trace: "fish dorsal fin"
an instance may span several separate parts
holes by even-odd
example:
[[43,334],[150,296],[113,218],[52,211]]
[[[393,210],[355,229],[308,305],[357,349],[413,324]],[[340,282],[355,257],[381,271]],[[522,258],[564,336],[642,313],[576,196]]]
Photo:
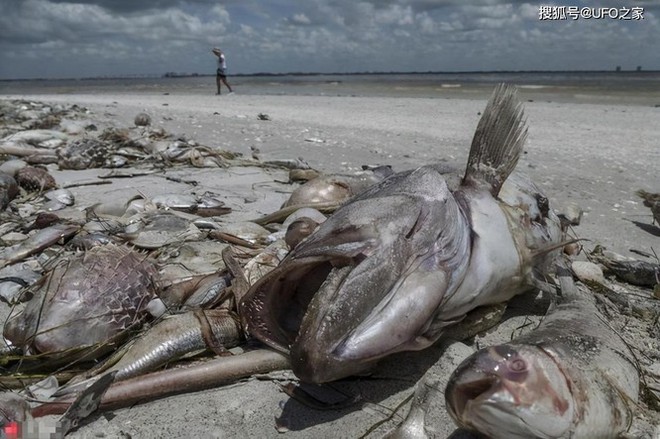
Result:
[[496,88],[487,105],[478,124],[472,143],[469,155],[463,184],[485,183],[490,185],[493,196],[497,196],[503,183],[514,169],[522,153],[523,146],[527,135],[527,128],[522,106],[516,95],[516,87],[500,83]]

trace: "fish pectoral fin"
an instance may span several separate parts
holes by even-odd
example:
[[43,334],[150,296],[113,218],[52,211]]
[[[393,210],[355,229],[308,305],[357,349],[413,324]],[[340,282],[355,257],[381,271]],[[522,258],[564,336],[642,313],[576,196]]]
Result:
[[464,185],[483,183],[490,185],[490,190],[493,196],[497,196],[503,183],[514,169],[521,155],[527,134],[527,128],[522,106],[516,95],[516,88],[510,85],[500,84],[495,90],[488,103],[477,126],[469,154],[466,171],[463,181]]

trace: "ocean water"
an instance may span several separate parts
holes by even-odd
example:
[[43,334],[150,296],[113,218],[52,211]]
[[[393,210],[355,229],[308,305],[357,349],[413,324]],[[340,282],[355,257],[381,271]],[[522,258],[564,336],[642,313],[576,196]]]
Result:
[[[449,98],[457,97],[481,99],[492,91],[494,85],[503,82],[516,84],[527,99],[552,97],[557,100],[611,101],[620,99],[645,104],[660,103],[660,71],[638,72],[613,72],[520,72],[373,74],[240,76],[229,76],[228,80],[237,93],[252,95],[302,95]],[[215,94],[215,76],[196,76],[167,78],[161,77],[43,80],[0,80],[0,94],[87,94],[91,93],[134,94]]]

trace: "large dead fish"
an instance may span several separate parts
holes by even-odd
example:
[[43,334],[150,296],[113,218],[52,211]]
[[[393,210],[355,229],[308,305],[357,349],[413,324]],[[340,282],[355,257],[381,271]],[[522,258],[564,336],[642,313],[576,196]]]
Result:
[[433,165],[394,175],[352,199],[295,248],[277,268],[254,284],[240,305],[246,330],[274,349],[290,354],[293,370],[300,379],[312,382],[327,382],[365,370],[380,358],[399,351],[423,349],[436,341],[446,327],[460,321],[468,311],[482,305],[502,302],[527,289],[549,258],[548,250],[560,242],[560,225],[545,196],[527,177],[517,174],[510,176],[521,154],[527,131],[521,106],[512,87],[500,86],[494,92],[477,127],[469,155],[466,173],[461,182],[450,188],[443,174],[444,166]]
[[631,350],[598,310],[592,295],[575,287],[571,281],[562,285],[563,300],[545,319],[537,329],[509,343],[482,349],[466,359],[453,373],[446,390],[446,399],[450,414],[459,425],[482,433],[491,438],[565,438],[580,439],[617,437],[629,428],[639,393],[639,375]]

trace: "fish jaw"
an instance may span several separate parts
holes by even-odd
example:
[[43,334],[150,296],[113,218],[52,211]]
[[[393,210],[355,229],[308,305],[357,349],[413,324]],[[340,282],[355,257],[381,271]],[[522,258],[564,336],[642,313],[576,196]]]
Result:
[[446,403],[451,417],[462,427],[496,438],[554,438],[567,437],[573,424],[575,409],[569,381],[553,358],[540,348],[531,346],[508,344],[483,349],[469,357],[453,372],[445,392]]
[[470,233],[468,221],[448,189],[443,177],[431,168],[423,167],[409,174],[397,176],[398,186],[386,180],[367,197],[357,199],[343,207],[319,227],[315,233],[299,244],[275,270],[261,279],[251,288],[241,305],[241,312],[247,331],[271,347],[290,354],[294,373],[304,381],[319,383],[335,380],[362,371],[384,356],[398,351],[420,349],[436,340],[425,335],[444,296],[452,293],[464,276],[470,254]]

